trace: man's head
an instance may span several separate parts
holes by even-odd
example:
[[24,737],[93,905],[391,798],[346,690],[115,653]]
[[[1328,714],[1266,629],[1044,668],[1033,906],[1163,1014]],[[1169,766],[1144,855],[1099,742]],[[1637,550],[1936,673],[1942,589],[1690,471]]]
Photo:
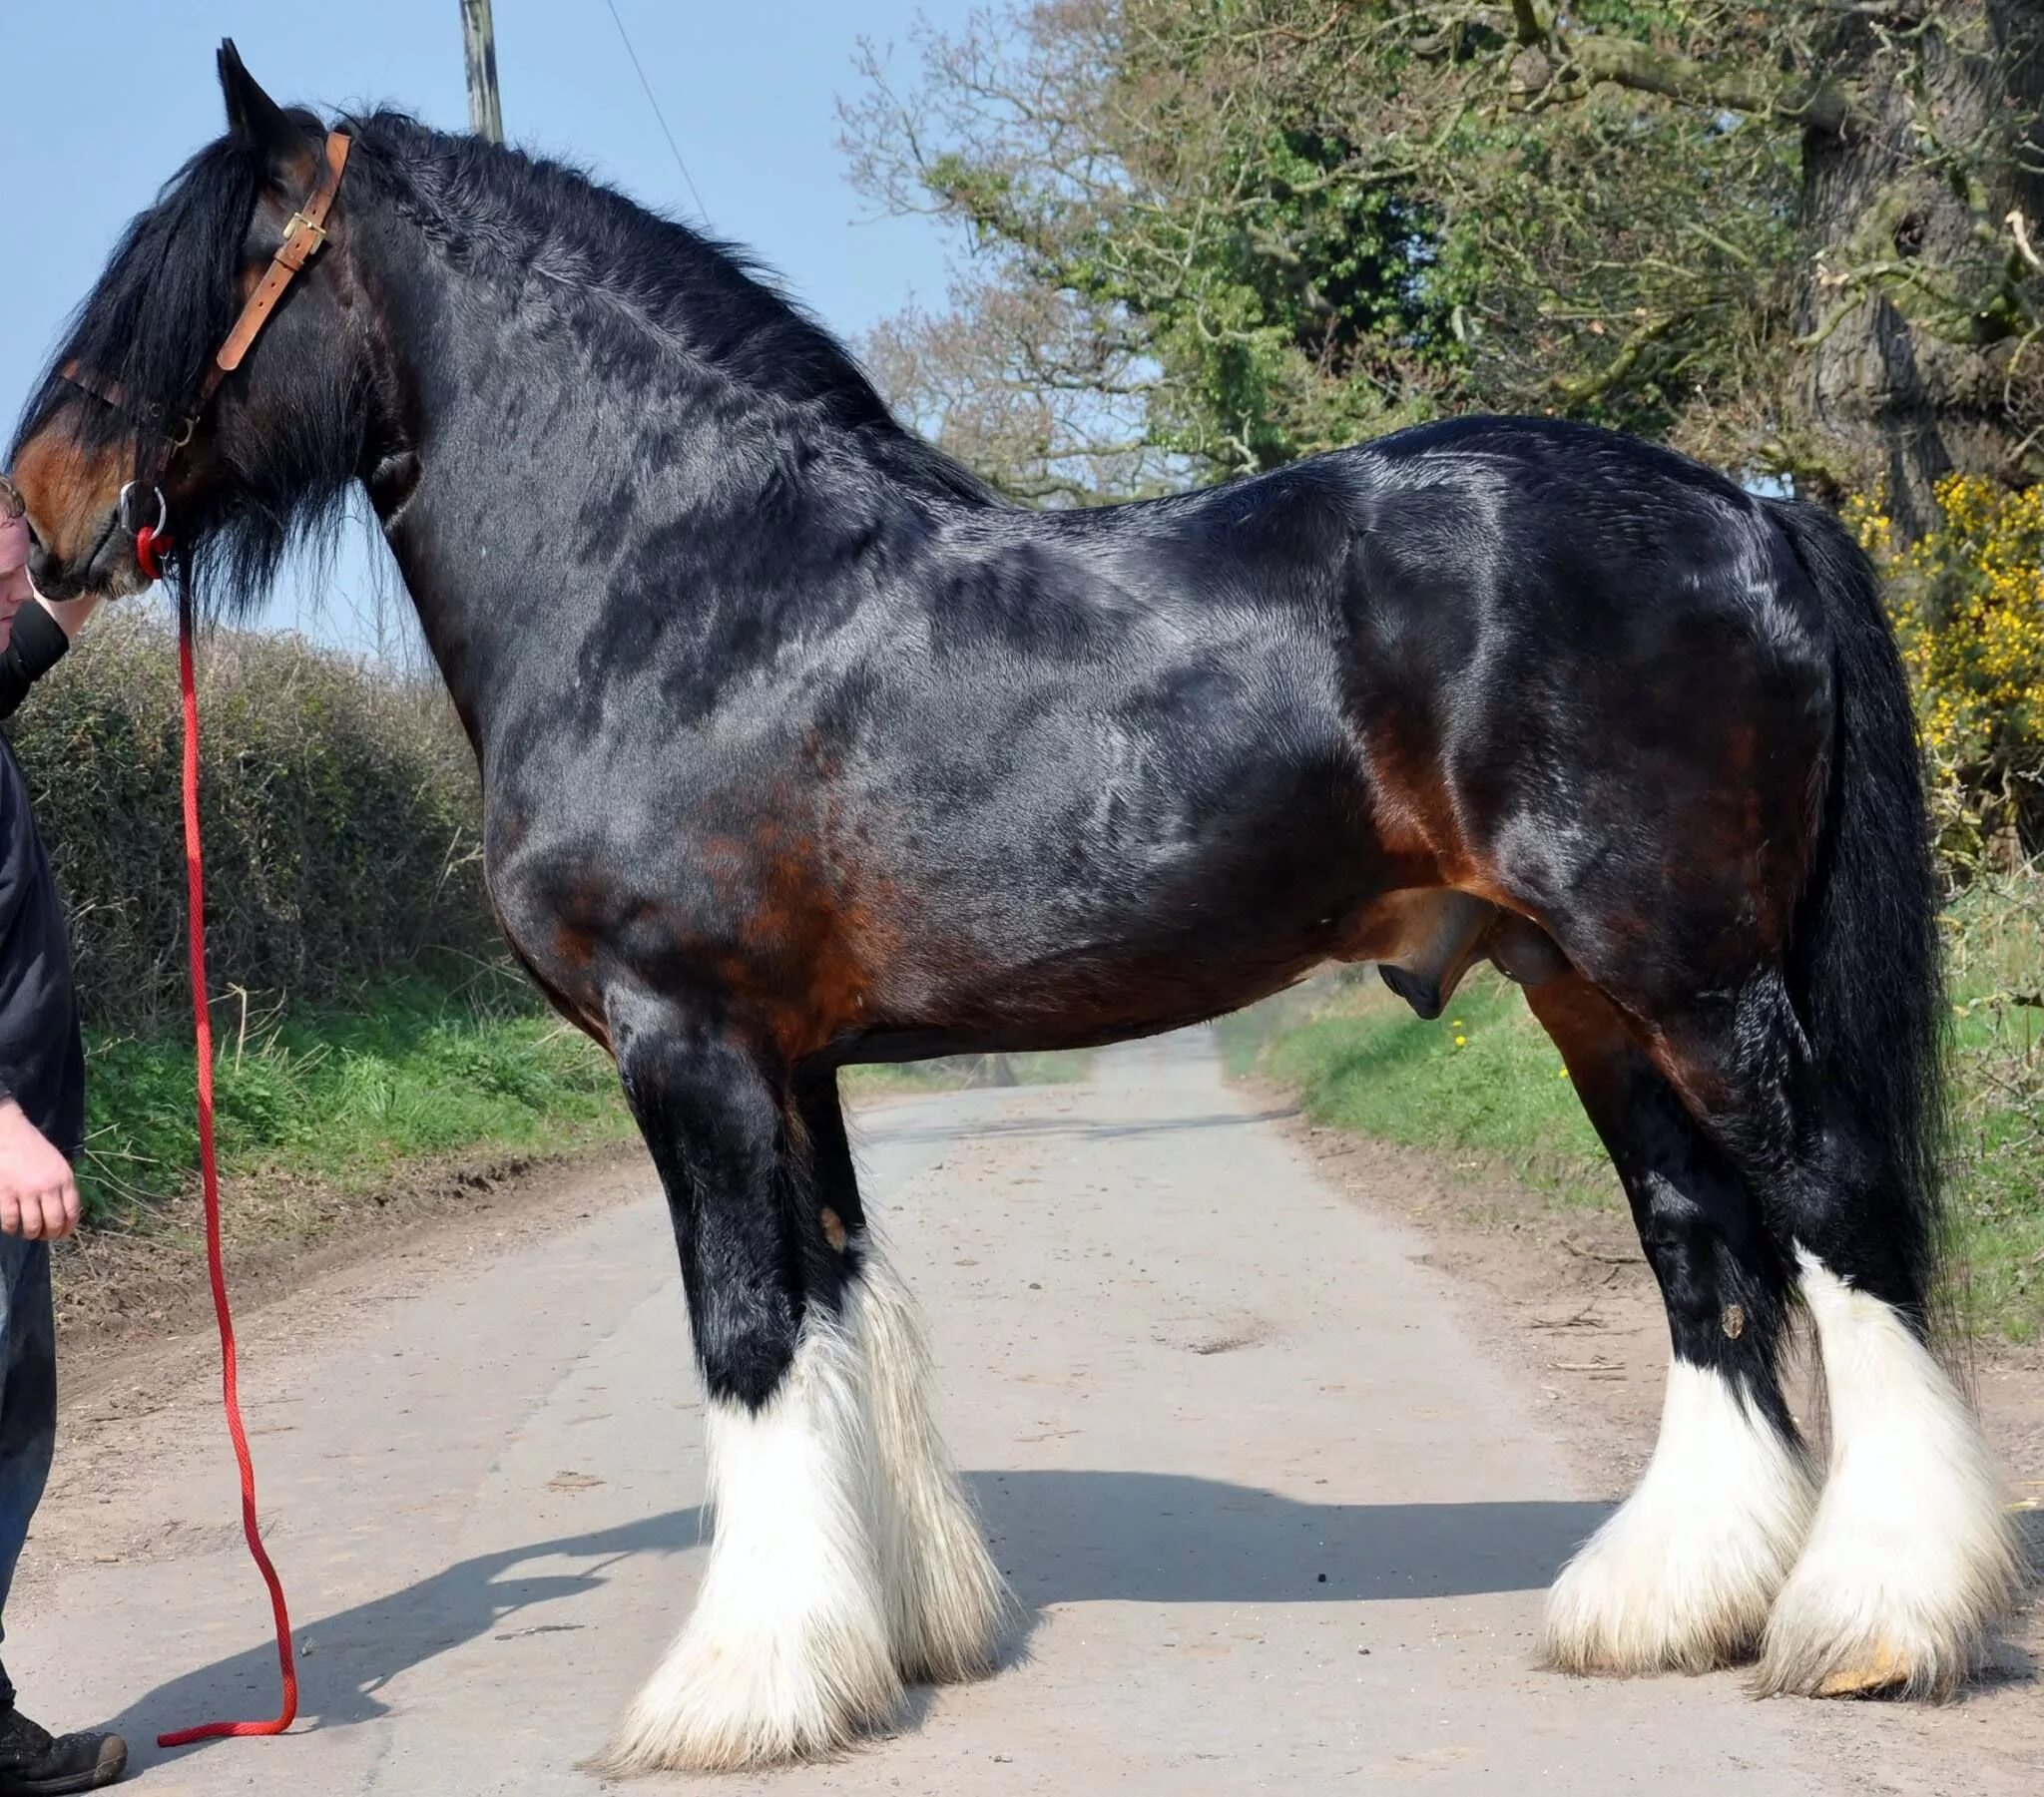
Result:
[[11,639],[16,615],[33,594],[26,566],[32,546],[24,502],[12,482],[0,475],[0,653],[5,651]]

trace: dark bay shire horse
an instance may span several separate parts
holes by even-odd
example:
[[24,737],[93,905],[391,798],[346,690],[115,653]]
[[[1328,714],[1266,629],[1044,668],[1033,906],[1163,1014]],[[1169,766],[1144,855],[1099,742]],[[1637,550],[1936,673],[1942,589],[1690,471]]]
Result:
[[[1696,1670],[1752,1657],[1764,1692],[1950,1691],[2016,1586],[2016,1561],[1994,1471],[1968,1408],[1930,1349],[1940,997],[1933,895],[1908,695],[1867,563],[1836,523],[1643,443],[1550,421],[1469,418],[1152,504],[1050,513],[1013,509],[896,423],[844,350],[730,251],[562,168],[384,113],[327,122],[273,102],[223,52],[229,133],[197,155],[131,228],[81,311],[12,448],[46,595],[138,591],[150,560],[213,614],[262,592],[288,547],[365,487],[481,764],[489,887],[512,948],[557,1008],[610,1050],[669,1196],[707,1407],[716,1539],[695,1610],[610,1748],[615,1768],[735,1767],[827,1752],[898,1712],[904,1680],[969,1678],[990,1666],[1004,1593],[930,1416],[928,1362],[909,1297],[868,1238],[835,1083],[845,1064],[1110,1042],[1212,1018],[1335,961],[1370,961],[1426,1017],[1485,959],[1526,988],[1618,1168],[1667,1303],[1673,1355],[1659,1445],[1640,1487],[1563,1572],[1548,1605],[1547,1656],[1572,1671]],[[1829,1391],[1830,1453],[1819,1466],[1790,1419],[1777,1375],[1793,1312],[1811,1317]]]

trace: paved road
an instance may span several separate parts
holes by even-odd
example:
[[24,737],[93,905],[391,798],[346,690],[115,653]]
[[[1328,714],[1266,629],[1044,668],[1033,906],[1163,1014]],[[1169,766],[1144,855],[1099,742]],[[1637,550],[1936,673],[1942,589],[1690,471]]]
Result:
[[[868,1191],[934,1321],[951,1435],[1025,1614],[1006,1666],[986,1684],[921,1695],[896,1734],[836,1766],[713,1782],[726,1791],[1025,1793],[1324,1791],[1784,1793],[1867,1788],[1798,1737],[1797,1705],[1749,1703],[1730,1679],[1578,1683],[1528,1669],[1541,1587],[1601,1513],[1536,1423],[1529,1393],[1485,1362],[1413,1243],[1319,1185],[1271,1121],[1223,1084],[1204,1035],[1115,1052],[1087,1087],[957,1096],[873,1112],[864,1122]],[[672,1633],[701,1572],[699,1415],[667,1225],[649,1175],[630,1173],[634,1194],[536,1237],[391,1265],[341,1298],[317,1292],[255,1321],[247,1368],[265,1507],[296,1610],[309,1724],[289,1738],[142,1755],[145,1793],[571,1793],[599,1788],[578,1769]],[[131,1735],[267,1702],[275,1676],[259,1589],[240,1551],[211,1381],[197,1363],[150,1415],[82,1405],[6,1647],[28,1705],[61,1725],[110,1716]]]

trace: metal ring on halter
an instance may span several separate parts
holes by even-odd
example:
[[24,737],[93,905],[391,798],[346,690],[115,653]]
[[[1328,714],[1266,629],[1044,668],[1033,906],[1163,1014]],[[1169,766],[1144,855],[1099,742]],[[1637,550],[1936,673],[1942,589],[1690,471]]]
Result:
[[[162,535],[167,524],[168,516],[167,502],[159,486],[152,489],[155,494],[158,510],[158,515],[154,525],[147,528],[157,535]],[[129,500],[139,483],[131,482],[124,486],[117,502],[117,512],[126,525],[130,520]]]

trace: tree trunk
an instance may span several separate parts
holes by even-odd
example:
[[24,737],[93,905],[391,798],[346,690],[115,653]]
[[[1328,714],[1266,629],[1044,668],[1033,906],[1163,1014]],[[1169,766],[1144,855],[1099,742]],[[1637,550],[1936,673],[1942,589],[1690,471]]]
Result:
[[[1881,486],[1898,533],[1913,540],[1935,524],[1934,483],[1955,470],[2021,486],[2044,475],[2037,443],[2024,441],[2044,418],[2039,345],[2017,354],[2023,324],[2007,311],[2014,237],[2004,220],[2018,208],[2043,236],[2044,176],[2023,173],[2011,154],[1973,160],[1968,148],[2038,139],[2031,121],[2044,89],[2038,0],[1968,0],[1939,9],[1943,19],[1896,48],[1860,17],[1841,22],[1828,65],[1855,96],[1853,115],[1842,131],[1805,130],[1802,159],[1806,258],[1797,273],[1798,332],[1810,341],[1791,403],[1790,451],[1821,498]],[[1959,168],[1985,166],[1999,173],[1970,192],[1925,154],[1933,146],[1949,147]],[[2027,269],[2032,293],[2044,285]]]

